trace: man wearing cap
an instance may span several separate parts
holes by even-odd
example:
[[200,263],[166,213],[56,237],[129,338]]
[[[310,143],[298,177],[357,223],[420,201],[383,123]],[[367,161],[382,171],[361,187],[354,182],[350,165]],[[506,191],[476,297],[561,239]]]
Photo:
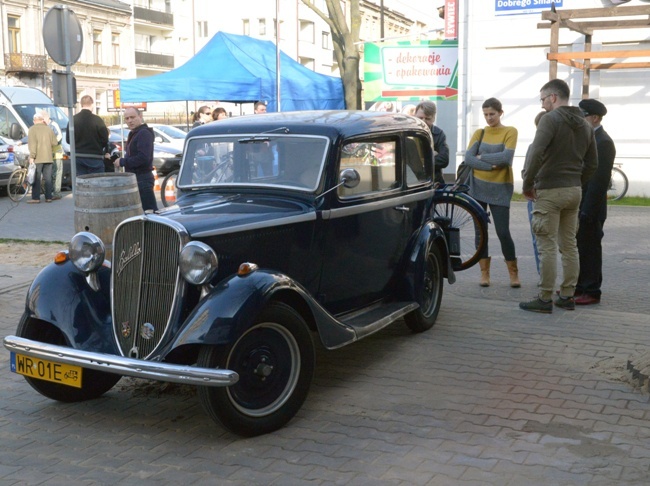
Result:
[[[569,106],[570,90],[566,82],[555,78],[547,83],[540,89],[540,101],[547,114],[540,119],[533,142],[527,151],[523,179],[523,194],[528,199],[534,201],[531,225],[536,238],[540,259],[540,280],[538,297],[518,305],[522,310],[552,314],[554,306],[569,310],[575,309],[574,293],[580,270],[576,236],[582,188],[595,172],[598,162],[597,150],[593,130],[578,107]],[[561,256],[563,276],[556,302],[552,302],[557,274],[557,263],[558,249]]]
[[594,175],[582,188],[582,198],[579,211],[579,228],[577,234],[577,241],[580,263],[580,271],[575,294],[575,305],[588,305],[600,303],[601,295],[602,271],[602,248],[603,228],[607,213],[607,193],[611,177],[611,173],[616,153],[614,142],[601,125],[602,119],[607,112],[605,105],[596,99],[586,99],[579,102],[579,107],[594,130],[598,154],[598,167]]

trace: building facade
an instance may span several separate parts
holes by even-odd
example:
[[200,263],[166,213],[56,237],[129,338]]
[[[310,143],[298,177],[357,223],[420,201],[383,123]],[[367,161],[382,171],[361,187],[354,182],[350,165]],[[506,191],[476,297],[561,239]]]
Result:
[[98,112],[106,112],[107,93],[116,87],[125,70],[124,65],[132,64],[133,50],[132,5],[116,0],[51,1],[29,0],[3,0],[0,4],[0,23],[2,27],[2,56],[0,60],[0,83],[4,85],[37,87],[52,96],[51,71],[66,69],[54,63],[48,55],[43,42],[43,20],[49,9],[57,5],[63,5],[73,11],[80,24],[83,46],[80,59],[71,67],[76,79],[77,96],[90,95],[96,100]]
[[[195,54],[220,30],[274,42],[278,39],[281,50],[307,68],[319,73],[337,76],[338,72],[331,33],[327,23],[300,0],[239,0],[235,9],[213,0],[58,0],[3,0],[0,4],[0,24],[2,28],[2,57],[0,61],[0,84],[37,87],[52,96],[51,70],[64,68],[55,64],[47,54],[42,35],[43,18],[52,7],[61,4],[71,9],[79,20],[83,37],[83,48],[80,59],[71,68],[76,78],[77,96],[90,95],[95,99],[97,112],[103,114],[113,111],[117,101],[119,80],[153,75],[168,71],[183,64]],[[382,18],[385,37],[390,38],[403,36],[426,28],[425,16],[415,11],[416,21],[397,11],[400,5],[396,0],[386,0],[382,17],[381,0],[361,0],[362,29],[360,33],[361,41],[380,38]],[[186,112],[186,103],[154,104],[147,107],[147,116],[155,117],[174,112]],[[327,9],[324,0],[314,0],[314,4],[327,15]],[[222,75],[218,66],[205,66],[217,76]],[[248,108],[230,108],[234,114],[244,114]],[[342,6],[349,17],[349,3],[343,0]],[[194,111],[199,103],[192,102],[189,110]],[[220,100],[205,100],[214,103]]]

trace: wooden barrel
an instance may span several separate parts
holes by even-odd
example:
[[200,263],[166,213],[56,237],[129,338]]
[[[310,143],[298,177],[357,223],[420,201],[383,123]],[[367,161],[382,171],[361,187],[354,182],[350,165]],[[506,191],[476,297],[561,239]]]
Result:
[[79,176],[76,178],[75,193],[75,208],[74,223],[76,232],[85,231],[93,233],[101,239],[106,249],[106,259],[111,261],[112,255],[114,230],[119,223],[130,217],[144,214],[143,213],[136,177],[131,173],[104,173]]

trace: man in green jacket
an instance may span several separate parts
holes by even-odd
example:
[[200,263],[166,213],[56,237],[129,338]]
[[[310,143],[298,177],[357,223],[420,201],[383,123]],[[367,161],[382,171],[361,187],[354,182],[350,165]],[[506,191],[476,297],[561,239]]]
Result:
[[563,278],[555,305],[568,310],[575,309],[574,295],[579,273],[579,256],[576,241],[578,215],[582,192],[581,186],[588,181],[596,170],[598,163],[597,149],[593,130],[578,107],[569,106],[570,90],[565,81],[554,79],[545,84],[540,91],[541,107],[548,112],[540,121],[533,141],[527,153],[523,178],[523,195],[534,202],[531,225],[536,238],[540,257],[540,281],[538,297],[528,302],[522,302],[518,305],[522,310],[552,314],[553,306],[552,297],[555,285],[558,248],[562,259]]
[[46,125],[42,113],[36,112],[33,116],[33,120],[34,124],[29,129],[28,133],[29,163],[36,163],[36,169],[34,181],[32,188],[32,198],[28,203],[39,203],[41,190],[41,178],[43,178],[45,185],[45,202],[52,202],[52,191],[53,187],[52,180],[53,150],[58,143],[53,131]]

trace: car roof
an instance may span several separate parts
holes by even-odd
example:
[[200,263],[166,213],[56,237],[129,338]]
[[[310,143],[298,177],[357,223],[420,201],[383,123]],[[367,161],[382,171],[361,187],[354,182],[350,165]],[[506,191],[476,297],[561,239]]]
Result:
[[30,87],[22,87],[2,86],[0,88],[0,92],[9,99],[12,104],[52,104],[52,100],[44,93],[38,89]]
[[373,133],[379,133],[398,130],[406,130],[419,131],[430,135],[430,131],[424,122],[414,117],[399,113],[342,110],[340,111],[304,111],[273,113],[253,115],[231,118],[202,125],[191,130],[189,136],[199,136],[234,133],[293,133],[323,135],[333,138],[342,137],[346,138]]

